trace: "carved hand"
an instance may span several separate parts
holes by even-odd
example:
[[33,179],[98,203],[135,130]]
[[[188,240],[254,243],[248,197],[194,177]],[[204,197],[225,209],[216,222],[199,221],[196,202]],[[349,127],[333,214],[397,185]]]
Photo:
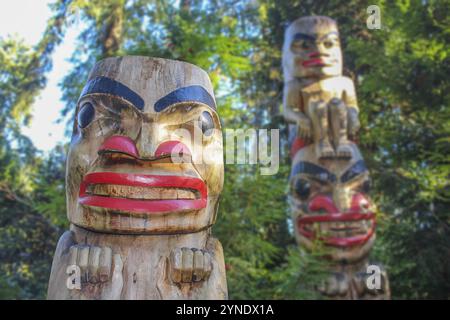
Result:
[[311,137],[311,129],[312,125],[311,124],[311,120],[305,116],[301,114],[297,121],[298,129],[298,134],[300,138],[302,138],[307,139]]
[[212,269],[212,261],[210,253],[206,252],[206,251],[193,248],[182,248],[180,249],[176,249],[171,252],[170,259],[170,271],[171,280],[176,283],[184,283],[204,281],[207,280],[211,273]]
[[349,135],[353,136],[356,134],[360,127],[360,124],[358,116],[358,112],[356,109],[352,108],[348,108],[348,131]]
[[346,295],[349,289],[349,281],[348,277],[344,274],[340,273],[336,273],[329,276],[329,278],[324,281],[318,288],[318,291],[327,296],[334,296],[339,295],[341,296]]
[[[80,267],[81,285],[81,291],[72,293],[75,295],[79,294],[83,297],[88,297],[92,294],[95,294],[95,287],[100,286],[104,289],[102,295],[104,299],[119,299],[123,284],[122,272],[123,268],[122,260],[119,254],[112,254],[111,248],[107,247],[101,247],[77,244],[70,247],[70,252],[69,265],[74,265]],[[108,283],[111,279],[111,283],[107,284]]]
[[370,275],[364,272],[355,273],[357,274],[353,278],[353,282],[359,296],[362,297],[365,295],[370,295],[374,296],[379,295],[389,295],[389,284],[387,274],[383,267],[380,274],[381,278],[380,289],[372,289],[368,288],[367,283]]

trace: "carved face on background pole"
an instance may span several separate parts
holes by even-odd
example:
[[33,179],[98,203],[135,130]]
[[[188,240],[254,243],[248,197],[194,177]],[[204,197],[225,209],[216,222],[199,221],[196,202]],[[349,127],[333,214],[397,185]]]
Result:
[[312,146],[305,147],[297,153],[293,160],[290,183],[291,188],[290,199],[297,242],[308,249],[312,248],[314,240],[320,239],[326,247],[330,249],[331,258],[335,261],[341,261],[354,262],[366,256],[372,247],[375,239],[375,220],[374,207],[367,194],[369,190],[369,173],[361,156],[355,144],[351,144],[353,154],[351,161],[317,160]]
[[188,63],[143,57],[107,58],[96,64],[78,101],[72,139],[68,156],[66,180],[67,184],[68,216],[70,221],[76,225],[92,230],[123,233],[164,234],[193,232],[204,229],[214,223],[218,200],[223,184],[223,158],[221,129],[211,85],[207,74],[199,68]]
[[283,49],[283,65],[285,81],[295,78],[321,78],[334,76],[338,76],[342,74],[342,54],[341,50],[338,30],[336,22],[330,18],[321,16],[310,16],[297,19],[288,27],[285,33],[285,39]]

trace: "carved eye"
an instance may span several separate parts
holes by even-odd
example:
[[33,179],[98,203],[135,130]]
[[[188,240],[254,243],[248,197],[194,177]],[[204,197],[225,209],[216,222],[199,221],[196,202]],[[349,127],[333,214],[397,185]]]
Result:
[[298,179],[295,183],[294,188],[294,190],[296,194],[300,199],[305,200],[309,197],[311,189],[311,187],[310,183],[306,180],[302,179]]
[[324,47],[328,49],[333,47],[333,42],[329,40],[327,41],[326,41],[323,43]]
[[206,111],[203,111],[199,119],[201,126],[202,131],[205,136],[209,136],[212,135],[214,127],[214,122],[212,117],[210,113]]
[[80,128],[84,128],[91,123],[94,118],[95,114],[95,110],[93,106],[90,102],[85,102],[82,106],[79,111],[77,121],[78,119],[78,124]]
[[371,181],[372,180],[368,179],[364,181],[361,187],[361,191],[362,191],[367,194],[368,193],[370,192],[371,186]]
[[301,48],[305,50],[307,50],[311,48],[311,45],[309,41],[302,41],[301,44]]
[[308,41],[302,40],[298,40],[294,42],[293,42],[291,47],[292,51],[296,52],[298,51],[305,50],[309,50],[311,47],[311,43]]

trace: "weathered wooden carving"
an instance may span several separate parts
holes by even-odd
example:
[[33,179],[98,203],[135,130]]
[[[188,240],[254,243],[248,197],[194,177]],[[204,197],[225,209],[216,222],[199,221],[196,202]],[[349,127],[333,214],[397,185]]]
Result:
[[67,163],[67,213],[72,227],[59,240],[53,262],[48,291],[48,299],[227,299],[227,290],[223,252],[220,242],[211,236],[211,227],[216,217],[219,196],[223,183],[223,158],[221,129],[210,80],[203,70],[189,63],[154,58],[130,56],[101,60],[91,72],[77,104],[74,128]]
[[291,24],[286,32],[285,41],[283,49],[283,62],[285,82],[284,101],[284,115],[287,120],[297,124],[299,137],[307,140],[312,138],[315,145],[317,155],[321,158],[351,158],[351,150],[348,139],[349,134],[354,135],[359,128],[358,109],[355,91],[352,80],[342,75],[342,57],[337,26],[333,19],[325,17],[306,17],[297,20]]
[[297,242],[307,249],[311,249],[316,241],[321,241],[329,253],[326,258],[330,260],[330,278],[318,290],[328,297],[339,299],[379,299],[388,298],[390,294],[386,273],[380,268],[379,287],[372,288],[367,285],[367,279],[371,274],[367,272],[369,254],[375,239],[375,207],[368,197],[370,182],[369,173],[357,146],[351,139],[359,129],[358,112],[355,90],[352,80],[342,75],[342,56],[337,25],[333,19],[320,16],[310,16],[297,19],[286,30],[283,52],[283,64],[285,81],[284,102],[284,117],[290,124],[290,137],[292,164],[290,183],[291,191],[289,195]]

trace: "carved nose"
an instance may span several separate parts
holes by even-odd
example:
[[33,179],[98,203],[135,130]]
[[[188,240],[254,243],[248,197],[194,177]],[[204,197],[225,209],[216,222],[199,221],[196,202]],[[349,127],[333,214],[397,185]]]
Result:
[[110,153],[120,153],[128,155],[135,158],[139,158],[139,153],[133,140],[128,137],[116,135],[117,136],[112,136],[105,140],[103,144],[100,147],[98,152],[99,154]]
[[141,158],[152,158],[155,154],[156,145],[154,144],[160,140],[161,128],[155,123],[153,119],[145,119],[142,123],[139,136],[136,142]]
[[333,201],[340,212],[346,212],[350,208],[352,200],[350,189],[346,188],[341,188],[337,187],[333,192]]

